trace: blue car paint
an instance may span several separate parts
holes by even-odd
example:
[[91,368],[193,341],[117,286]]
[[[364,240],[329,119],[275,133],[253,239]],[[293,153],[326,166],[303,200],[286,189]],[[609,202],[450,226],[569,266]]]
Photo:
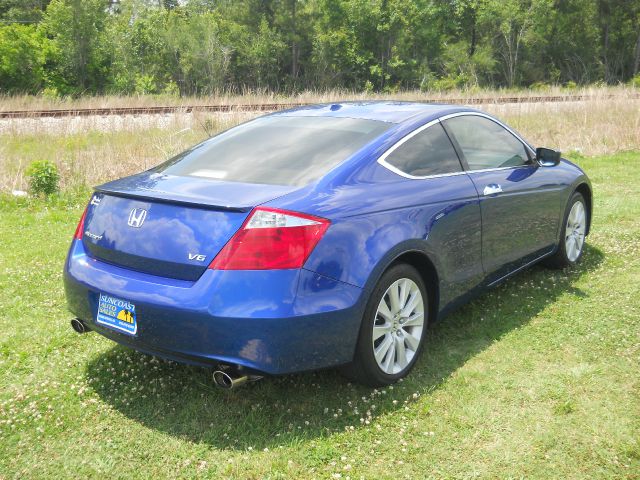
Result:
[[[233,183],[195,177],[183,177],[160,174],[152,170],[107,183],[96,188],[97,191],[101,191],[133,197],[139,196],[145,200],[151,195],[154,200],[166,201],[175,204],[199,207],[214,207],[227,210],[238,211],[250,211],[253,206],[263,203],[273,198],[293,191],[296,187],[261,184]],[[234,200],[233,205],[229,204],[230,199]]]
[[[423,241],[421,249],[435,262],[443,285],[453,288],[441,288],[445,303],[459,291],[464,291],[476,285],[482,280],[481,255],[481,218],[478,198],[472,182],[465,174],[456,178],[456,190],[448,188],[452,177],[431,178],[420,181],[404,179],[372,185],[359,185],[342,191],[331,197],[328,207],[334,209],[341,203],[349,206],[346,217],[331,216],[334,222],[307,261],[306,267],[325,275],[364,288],[373,269],[392,248],[403,241],[417,239]],[[295,209],[296,205],[284,204],[284,198],[275,202],[277,207]],[[367,200],[359,202],[350,199],[350,195]],[[384,205],[380,205],[379,198],[385,198]]]
[[[395,123],[390,129],[314,183],[301,188],[233,183],[163,175],[150,171],[98,187],[96,194],[113,215],[111,223],[93,217],[94,204],[89,206],[84,230],[103,237],[74,240],[65,266],[65,285],[70,310],[102,335],[142,351],[194,364],[231,363],[272,375],[339,365],[351,361],[368,295],[386,268],[403,253],[418,252],[433,264],[437,277],[435,316],[441,316],[527,263],[553,252],[558,245],[561,220],[570,194],[580,185],[591,187],[588,178],[578,167],[565,160],[555,167],[526,166],[489,172],[472,172],[449,177],[414,179],[399,176],[375,162],[382,153],[413,130],[444,115],[473,110],[464,107],[380,102],[310,106],[273,114],[309,116],[326,115],[380,120]],[[328,218],[331,225],[301,270],[243,271],[208,270],[186,256],[193,250],[203,251],[208,260],[215,255],[256,205],[288,209]],[[131,229],[119,237],[117,227],[129,210],[140,205],[175,223],[184,235],[157,236],[149,240],[158,248],[153,256],[132,235],[143,235]],[[100,291],[136,303],[139,331],[134,338],[95,324],[96,301]],[[477,192],[487,183],[500,183],[505,194],[487,198]],[[105,252],[110,249],[116,253],[112,263]]]
[[562,177],[557,175],[548,168],[526,165],[511,169],[469,174],[480,193],[486,185],[495,184],[501,185],[502,193],[498,195],[479,195],[482,215],[483,238],[482,243],[484,271],[493,279],[497,279],[542,253],[551,250],[555,244],[561,212],[557,206],[562,204]]
[[[227,362],[271,374],[275,374],[319,368],[327,363],[335,364],[344,363],[353,353],[351,343],[355,342],[361,314],[359,303],[361,289],[320,275],[305,269],[294,270],[240,271],[207,270],[195,283],[141,273],[106,263],[89,257],[81,241],[74,239],[67,263],[65,282],[67,299],[75,315],[88,323],[90,328],[115,341],[147,352],[193,364],[204,365]],[[137,336],[132,337],[96,324],[94,320],[99,294],[105,291],[116,297],[126,299],[136,305],[138,328]]]
[[[85,247],[92,257],[111,263],[128,267],[137,271],[187,280],[197,280],[202,274],[207,266],[246,219],[248,212],[232,211],[221,211],[198,208],[186,208],[182,205],[165,203],[149,200],[125,198],[97,192],[92,198],[92,205],[85,218]],[[132,208],[145,209],[148,218],[144,224],[144,228],[131,228],[126,224]]]
[[464,108],[441,104],[425,104],[406,102],[355,102],[332,104],[322,104],[299,107],[274,113],[270,116],[327,116],[376,120],[400,124],[410,120],[428,117],[434,118],[442,115],[465,110]]

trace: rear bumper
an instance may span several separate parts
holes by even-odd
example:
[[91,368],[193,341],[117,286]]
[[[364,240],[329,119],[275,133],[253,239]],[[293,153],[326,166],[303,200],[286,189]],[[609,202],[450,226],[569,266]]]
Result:
[[[362,315],[363,294],[360,288],[304,270],[244,271],[226,271],[208,270],[195,283],[144,274],[105,263],[87,256],[81,241],[73,240],[65,267],[64,278],[67,301],[70,311],[95,331],[117,342],[141,351],[188,363],[203,365],[226,363],[269,374],[282,374],[340,365],[352,360]],[[138,329],[134,337],[95,323],[98,300],[101,292],[135,303]]]

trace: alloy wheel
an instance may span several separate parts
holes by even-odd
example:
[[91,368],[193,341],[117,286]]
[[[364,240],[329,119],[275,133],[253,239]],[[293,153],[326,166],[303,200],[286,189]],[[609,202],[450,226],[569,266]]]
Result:
[[419,347],[424,328],[424,303],[420,289],[415,282],[407,278],[401,278],[392,283],[381,298],[376,312],[372,335],[372,342],[375,360],[382,371],[389,375],[397,374],[403,371],[411,362]]
[[581,253],[584,243],[586,227],[586,218],[585,209],[583,203],[577,200],[573,205],[568,216],[565,233],[565,248],[568,260],[574,262],[578,259]]

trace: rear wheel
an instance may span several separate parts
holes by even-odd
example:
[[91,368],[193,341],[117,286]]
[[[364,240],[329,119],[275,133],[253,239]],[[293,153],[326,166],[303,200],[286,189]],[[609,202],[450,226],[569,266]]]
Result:
[[392,267],[383,275],[371,295],[367,304],[353,362],[342,370],[344,374],[357,382],[376,387],[391,384],[407,375],[415,363],[422,348],[427,326],[428,301],[424,282],[415,268],[406,264],[399,264]]
[[584,198],[581,193],[575,192],[568,203],[564,218],[563,229],[558,248],[554,255],[545,260],[545,264],[552,268],[564,268],[578,263],[582,256],[584,247],[587,223],[587,211]]

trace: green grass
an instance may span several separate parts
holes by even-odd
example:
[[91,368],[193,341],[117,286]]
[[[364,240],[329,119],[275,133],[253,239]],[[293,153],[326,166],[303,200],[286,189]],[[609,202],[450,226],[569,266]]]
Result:
[[265,380],[228,393],[213,388],[209,371],[153,359],[118,346],[97,335],[76,335],[69,327],[60,274],[66,251],[86,196],[66,197],[48,202],[2,198],[0,206],[0,478],[158,478],[191,477],[226,478],[402,478],[640,478],[640,154],[629,153],[606,157],[576,159],[593,178],[596,216],[581,267],[563,272],[533,267],[432,327],[424,354],[410,377],[392,388],[372,390],[347,383],[332,370]]

